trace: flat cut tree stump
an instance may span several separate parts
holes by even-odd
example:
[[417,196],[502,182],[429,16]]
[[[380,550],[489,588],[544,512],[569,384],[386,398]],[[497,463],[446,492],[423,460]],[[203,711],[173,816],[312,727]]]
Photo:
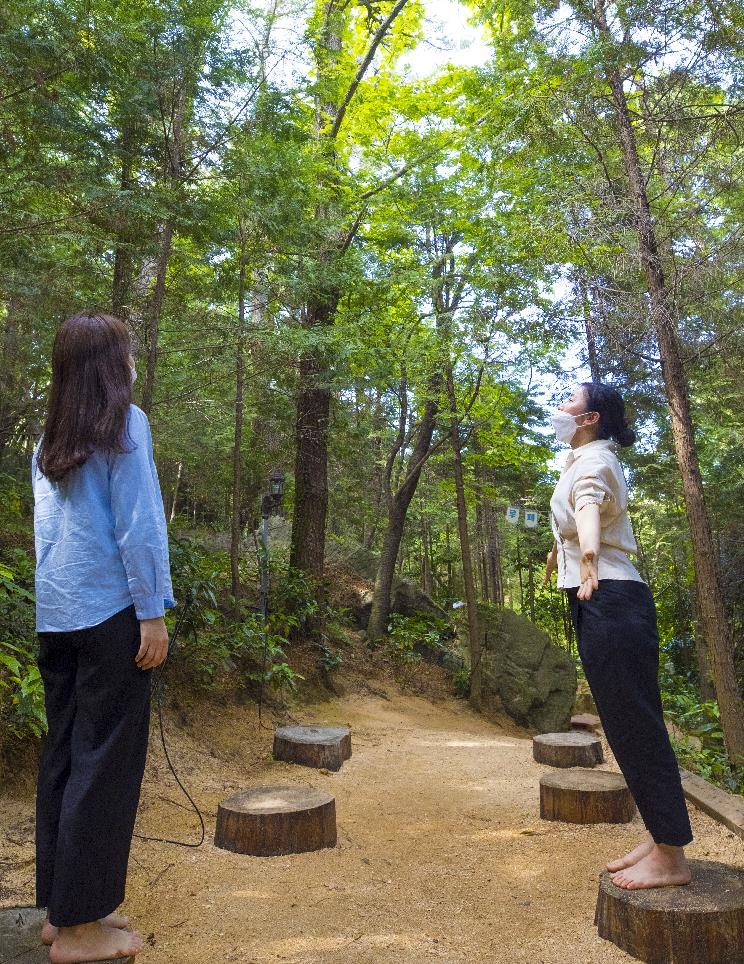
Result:
[[575,714],[571,718],[571,726],[573,730],[591,731],[595,733],[601,730],[601,721],[599,717],[590,713]]
[[273,750],[274,759],[316,768],[325,768],[332,771],[338,771],[345,760],[351,758],[351,730],[347,727],[339,727],[304,725],[279,727],[275,732]]
[[599,935],[615,944],[631,956],[650,964],[744,964],[744,872],[716,862],[690,860],[693,882],[687,886],[628,891],[614,886],[607,871],[601,873],[595,919]]
[[251,789],[237,793],[219,805],[214,842],[216,846],[237,853],[266,856],[306,852],[335,846],[337,838],[335,804],[334,797],[322,791],[310,788],[291,786],[271,786]]
[[[21,964],[49,964],[49,948],[42,945],[40,941],[40,931],[46,915],[45,910],[32,907],[17,907],[13,908],[0,909],[0,960]],[[129,957],[93,962],[91,964],[134,964],[135,958]]]
[[581,767],[591,768],[603,762],[603,753],[601,739],[589,733],[576,731],[572,732],[549,733],[538,735],[533,738],[533,757],[536,762],[560,768]]
[[543,819],[582,824],[609,823],[626,823],[632,819],[636,810],[633,798],[622,776],[611,772],[582,769],[569,769],[561,772],[544,774],[540,780],[540,814]]

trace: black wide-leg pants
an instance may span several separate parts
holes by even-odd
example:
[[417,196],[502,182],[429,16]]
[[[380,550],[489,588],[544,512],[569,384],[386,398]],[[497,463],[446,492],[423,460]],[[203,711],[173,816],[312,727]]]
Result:
[[693,839],[678,767],[664,722],[658,682],[658,637],[655,606],[650,590],[645,583],[629,580],[601,580],[590,600],[578,600],[576,588],[567,590],[581,661],[609,744],[631,792],[646,827],[657,844],[684,846]]
[[95,627],[64,633],[40,633],[39,668],[43,679],[49,729],[40,760],[37,796],[36,847],[36,906],[48,908],[49,920],[55,926],[72,926],[100,919],[115,910],[123,901],[129,853],[147,752],[149,725],[151,671],[140,670],[134,662],[140,643],[139,625],[133,605]]

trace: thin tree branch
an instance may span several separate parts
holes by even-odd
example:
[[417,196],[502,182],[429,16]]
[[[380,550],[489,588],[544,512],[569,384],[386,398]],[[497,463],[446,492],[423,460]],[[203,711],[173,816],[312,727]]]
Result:
[[328,136],[330,140],[335,140],[345,116],[346,111],[368,68],[371,63],[380,44],[385,37],[395,20],[409,0],[398,0],[388,16],[378,29],[363,60],[358,69],[356,74],[351,83],[337,112],[332,126]]

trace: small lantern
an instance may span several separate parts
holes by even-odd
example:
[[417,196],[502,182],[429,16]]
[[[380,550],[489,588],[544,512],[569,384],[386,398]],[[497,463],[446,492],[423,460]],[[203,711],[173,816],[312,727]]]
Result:
[[271,470],[269,478],[269,489],[270,493],[277,501],[281,500],[284,490],[285,480],[285,476],[278,467]]

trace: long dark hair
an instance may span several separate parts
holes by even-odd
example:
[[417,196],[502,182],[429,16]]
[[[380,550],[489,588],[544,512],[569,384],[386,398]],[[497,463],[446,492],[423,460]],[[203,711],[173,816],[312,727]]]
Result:
[[617,390],[600,382],[586,382],[581,384],[587,395],[587,411],[597,412],[600,416],[598,435],[598,439],[611,439],[615,441],[621,446],[625,447],[633,445],[636,440],[636,436],[633,430],[629,427],[625,417],[625,408],[623,399]]
[[128,451],[126,435],[127,413],[132,398],[130,361],[131,337],[124,323],[112,315],[90,312],[74,315],[63,322],[55,337],[52,358],[52,375],[44,433],[37,457],[37,464],[41,472],[52,481],[59,482],[72,470],[84,464],[95,449],[117,453]]

